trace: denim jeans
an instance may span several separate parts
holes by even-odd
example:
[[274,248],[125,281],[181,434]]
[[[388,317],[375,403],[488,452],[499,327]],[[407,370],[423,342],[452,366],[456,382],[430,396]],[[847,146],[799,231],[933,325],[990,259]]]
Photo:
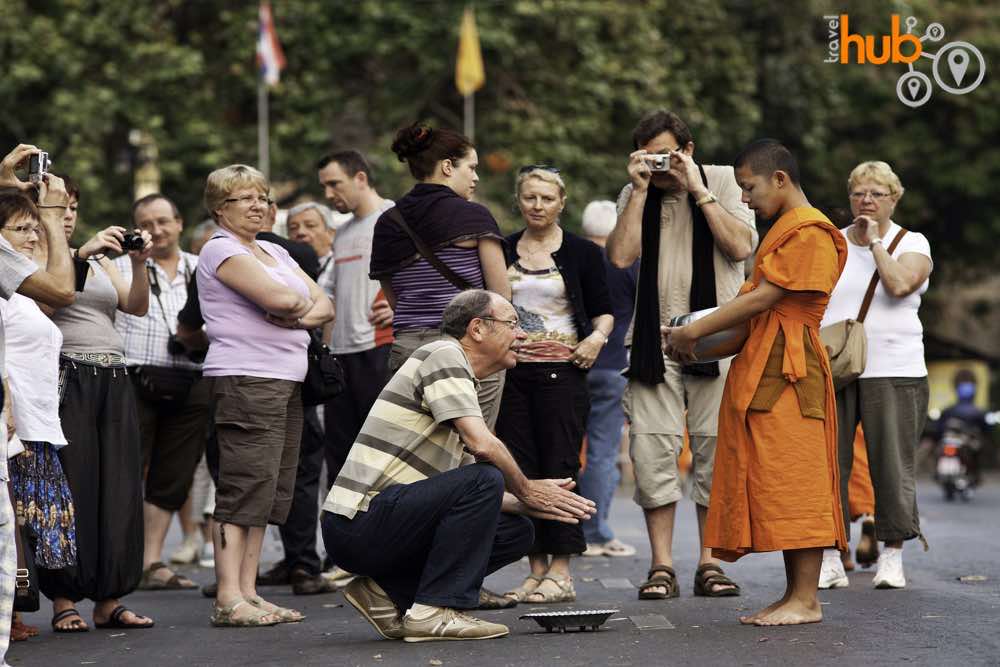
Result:
[[597,511],[593,518],[582,523],[585,539],[588,544],[603,543],[614,539],[614,534],[607,521],[613,496],[620,479],[620,473],[616,463],[619,451],[622,428],[624,423],[624,412],[622,406],[622,398],[628,380],[615,370],[593,369],[588,373],[587,381],[591,405],[587,431],[587,465],[579,479],[579,493],[596,503]]

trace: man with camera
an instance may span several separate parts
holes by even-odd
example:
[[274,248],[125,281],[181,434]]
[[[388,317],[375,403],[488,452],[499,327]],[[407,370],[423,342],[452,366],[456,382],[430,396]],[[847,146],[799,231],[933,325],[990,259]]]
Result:
[[[676,316],[717,306],[734,298],[744,281],[744,261],[752,252],[758,240],[753,214],[742,201],[732,166],[699,165],[693,158],[695,145],[689,128],[676,114],[658,109],[644,116],[633,132],[634,151],[630,156],[627,170],[630,181],[619,195],[617,224],[606,242],[609,259],[617,267],[626,268],[641,256],[635,316],[626,344],[632,346],[624,404],[631,423],[630,450],[636,474],[635,500],[644,510],[653,561],[646,581],[640,586],[639,599],[666,599],[680,595],[672,555],[672,539],[677,501],[682,497],[677,463],[687,431],[693,456],[691,496],[702,533],[710,497],[719,408],[729,364],[728,358],[715,363],[681,365],[665,358],[661,348],[660,327]],[[739,587],[725,576],[709,549],[702,547],[694,582],[694,594],[712,597],[739,595]]]
[[[146,472],[144,512],[145,538],[141,590],[195,589],[194,582],[171,571],[161,560],[163,544],[174,512],[179,512],[187,497],[197,465],[204,451],[210,406],[208,387],[201,377],[202,353],[189,352],[176,338],[176,317],[188,298],[188,285],[197,265],[197,256],[181,251],[179,242],[183,221],[175,204],[162,194],[151,194],[136,201],[132,208],[133,227],[150,234],[153,243],[152,256],[145,266],[150,286],[149,311],[143,318],[119,313],[115,325],[122,335],[130,374],[134,382],[143,452],[143,467]],[[124,256],[115,262],[124,278],[131,281],[132,264]]]

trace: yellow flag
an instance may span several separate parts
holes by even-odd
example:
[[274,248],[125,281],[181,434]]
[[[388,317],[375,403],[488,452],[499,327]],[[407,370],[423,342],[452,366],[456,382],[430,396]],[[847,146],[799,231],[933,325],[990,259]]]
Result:
[[456,87],[463,96],[469,96],[485,84],[485,74],[478,34],[472,9],[467,7],[464,12],[461,24],[458,51],[455,74]]

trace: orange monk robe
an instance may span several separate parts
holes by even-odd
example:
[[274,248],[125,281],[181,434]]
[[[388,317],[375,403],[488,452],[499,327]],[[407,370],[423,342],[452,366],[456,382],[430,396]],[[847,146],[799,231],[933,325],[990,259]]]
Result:
[[[720,408],[713,483],[704,541],[717,557],[731,562],[748,553],[819,547],[847,547],[839,493],[835,397],[828,359],[818,334],[820,322],[847,257],[847,245],[837,228],[817,209],[802,206],[785,213],[772,227],[759,247],[751,279],[741,287],[741,294],[754,290],[763,279],[792,292],[750,321],[748,339],[730,367]],[[750,410],[779,332],[784,343],[780,371],[787,383],[776,396],[768,411]],[[820,372],[824,383],[811,382],[823,396],[812,395],[814,412],[822,405],[824,418],[802,416],[806,406],[797,395],[794,384],[807,376],[807,355],[814,369]],[[813,353],[806,354],[806,338]]]
[[861,424],[856,429],[854,444],[854,461],[848,487],[848,500],[850,519],[854,521],[863,515],[874,515],[875,509],[875,498],[869,468],[866,445]]

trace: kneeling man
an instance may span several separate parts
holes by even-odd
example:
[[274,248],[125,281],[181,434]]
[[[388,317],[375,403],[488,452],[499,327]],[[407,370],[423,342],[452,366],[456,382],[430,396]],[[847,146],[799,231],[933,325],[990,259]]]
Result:
[[571,492],[573,480],[527,480],[502,442],[486,426],[477,400],[477,381],[516,364],[514,348],[524,338],[513,306],[499,295],[482,290],[468,290],[455,297],[444,312],[441,326],[445,338],[418,348],[386,385],[371,410],[323,507],[322,529],[327,549],[339,566],[360,576],[345,588],[345,597],[384,637],[414,642],[444,639],[486,639],[508,635],[508,627],[468,616],[459,610],[477,608],[484,577],[524,556],[533,542],[532,523],[522,515],[574,523],[592,516],[595,504]]

